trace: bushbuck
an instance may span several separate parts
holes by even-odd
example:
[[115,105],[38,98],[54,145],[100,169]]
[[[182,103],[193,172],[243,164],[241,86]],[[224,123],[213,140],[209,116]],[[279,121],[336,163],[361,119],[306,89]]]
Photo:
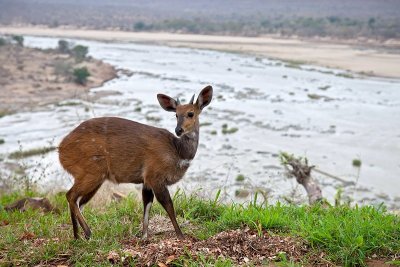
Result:
[[143,238],[147,238],[148,232],[149,214],[154,196],[167,212],[174,227],[177,237],[181,239],[184,237],[177,222],[172,200],[167,187],[177,182],[183,177],[196,153],[199,140],[199,116],[201,112],[212,100],[213,90],[211,86],[207,86],[200,93],[195,104],[193,96],[188,104],[183,104],[164,94],[158,94],[157,98],[162,108],[167,111],[176,113],[177,123],[175,130],[177,137],[167,130],[116,117],[106,117],[94,118],[83,122],[64,138],[59,146],[59,159],[64,169],[74,177],[74,184],[66,195],[69,205],[73,229],[74,237],[79,239],[78,222],[83,229],[85,237],[89,239],[91,235],[91,231],[80,210],[95,194],[105,180],[117,183],[143,183],[142,196],[144,210],[143,221]]

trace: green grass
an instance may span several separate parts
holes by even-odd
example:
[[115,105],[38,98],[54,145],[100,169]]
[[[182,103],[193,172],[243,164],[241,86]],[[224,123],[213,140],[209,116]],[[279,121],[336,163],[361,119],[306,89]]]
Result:
[[[400,252],[400,218],[387,213],[383,206],[377,207],[321,206],[299,206],[278,204],[274,205],[260,205],[253,203],[247,205],[218,203],[218,194],[214,199],[206,200],[179,192],[174,197],[174,203],[179,220],[190,221],[195,227],[189,229],[183,228],[184,232],[191,234],[200,239],[206,239],[221,231],[247,226],[254,229],[271,231],[276,234],[293,236],[305,240],[314,251],[325,251],[327,260],[346,266],[364,265],[366,257],[376,254],[383,259]],[[64,194],[50,197],[51,202],[60,210],[62,214],[42,214],[36,211],[6,213],[1,207],[21,197],[18,193],[0,195],[0,224],[7,221],[9,226],[0,226],[1,237],[0,242],[0,266],[18,262],[23,265],[49,264],[65,256],[69,264],[108,266],[107,256],[110,251],[123,251],[122,241],[131,236],[141,236],[139,227],[143,210],[140,202],[131,196],[118,203],[113,203],[98,210],[87,206],[84,214],[94,234],[90,240],[73,240],[68,209]],[[184,255],[174,261],[175,266],[233,266],[229,260],[200,257],[194,263],[190,255]],[[35,245],[30,241],[19,240],[27,232],[46,241],[40,245]],[[152,210],[152,214],[167,214],[157,202]]]
[[243,174],[239,174],[239,176],[238,174],[235,180],[238,182],[241,182],[245,180],[245,176]]
[[238,131],[239,129],[235,127],[229,128],[227,124],[223,124],[222,127],[222,133],[225,134],[232,134]]
[[56,147],[52,146],[48,146],[50,147],[44,147],[36,148],[28,150],[22,150],[13,152],[9,154],[9,158],[12,159],[19,159],[33,156],[38,155],[42,155],[50,152],[56,150]]

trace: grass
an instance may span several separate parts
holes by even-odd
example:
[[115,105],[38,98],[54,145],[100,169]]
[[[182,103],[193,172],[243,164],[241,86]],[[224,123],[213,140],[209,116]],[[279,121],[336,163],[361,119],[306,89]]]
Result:
[[38,155],[42,155],[50,152],[56,150],[56,147],[52,146],[48,146],[50,147],[44,147],[36,148],[28,150],[22,150],[13,152],[9,154],[9,158],[12,159],[19,159],[33,156]]
[[232,134],[238,131],[239,129],[235,127],[229,128],[227,124],[223,124],[222,127],[222,133],[225,134]]
[[236,180],[237,182],[241,182],[245,180],[245,176],[243,174],[239,174],[238,176],[237,174]]
[[10,111],[6,110],[0,110],[0,118],[1,118],[5,116],[10,114]]
[[[174,197],[175,210],[180,220],[189,221],[195,226],[190,233],[200,239],[206,239],[221,231],[247,226],[254,229],[272,231],[276,234],[295,236],[304,240],[317,252],[324,251],[327,260],[346,266],[364,265],[367,257],[375,254],[382,259],[400,252],[400,218],[387,213],[383,206],[377,207],[321,206],[299,206],[278,204],[274,205],[252,203],[248,205],[232,204],[222,204],[218,202],[218,196],[213,199],[206,200],[179,192]],[[108,266],[107,254],[111,251],[122,251],[123,247],[122,241],[131,236],[140,234],[139,226],[143,210],[140,202],[133,197],[129,197],[118,203],[113,203],[98,210],[87,206],[84,214],[93,231],[93,237],[89,241],[81,240],[73,240],[68,208],[64,195],[51,196],[50,200],[62,212],[58,214],[44,214],[31,210],[23,213],[17,212],[5,212],[1,207],[21,197],[18,193],[0,195],[0,238],[0,266],[15,263],[22,265],[57,264],[57,260],[63,259],[73,265],[89,265]],[[175,266],[233,266],[229,260],[200,258],[194,263],[190,255],[184,255],[173,262]],[[167,214],[157,202],[152,210],[152,214]],[[38,239],[32,240],[24,240],[24,236],[32,236]],[[6,222],[9,226],[1,226]]]

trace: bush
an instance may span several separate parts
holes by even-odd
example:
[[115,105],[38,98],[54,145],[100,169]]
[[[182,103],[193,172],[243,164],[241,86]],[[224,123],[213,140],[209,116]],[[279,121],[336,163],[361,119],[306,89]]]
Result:
[[19,35],[14,35],[13,37],[12,35],[12,40],[16,42],[19,46],[23,46],[24,40],[23,36]]
[[7,42],[5,41],[7,40],[1,37],[0,38],[0,46],[4,46]]
[[69,53],[71,52],[71,46],[69,42],[65,40],[59,40],[58,42],[58,46],[57,48],[59,52],[68,54]]
[[86,67],[81,67],[83,68],[75,68],[73,72],[73,75],[76,83],[83,85],[86,84],[87,80],[87,79],[90,75],[90,73]]
[[86,57],[89,51],[87,46],[78,45],[74,47],[72,51],[74,57],[77,62],[82,62]]

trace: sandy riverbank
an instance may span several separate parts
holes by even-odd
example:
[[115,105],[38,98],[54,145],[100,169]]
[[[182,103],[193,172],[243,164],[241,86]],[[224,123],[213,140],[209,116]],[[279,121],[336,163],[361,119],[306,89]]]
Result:
[[[43,50],[8,44],[0,47],[0,85],[2,89],[0,92],[0,114],[4,114],[30,110],[45,105],[52,103],[57,103],[62,100],[76,97],[80,98],[85,96],[90,88],[101,86],[104,82],[116,77],[116,71],[114,67],[99,60],[91,58],[87,58],[82,62],[77,63],[71,55],[59,53],[55,50]],[[90,75],[86,84],[82,85],[75,83],[72,76],[73,69],[82,67],[86,67],[89,71]]]
[[49,36],[63,38],[77,38],[107,41],[138,42],[153,43],[179,47],[179,46],[186,47],[236,52],[256,54],[261,56],[286,60],[306,62],[311,64],[347,70],[354,72],[366,73],[370,75],[385,77],[400,78],[400,49],[398,49],[396,42],[388,43],[380,47],[379,43],[367,44],[363,44],[359,42],[352,43],[335,43],[327,41],[320,41],[293,39],[288,39],[269,37],[240,37],[161,33],[127,32],[117,31],[69,29],[54,29],[35,27],[0,27],[0,34],[16,34],[38,36]]

